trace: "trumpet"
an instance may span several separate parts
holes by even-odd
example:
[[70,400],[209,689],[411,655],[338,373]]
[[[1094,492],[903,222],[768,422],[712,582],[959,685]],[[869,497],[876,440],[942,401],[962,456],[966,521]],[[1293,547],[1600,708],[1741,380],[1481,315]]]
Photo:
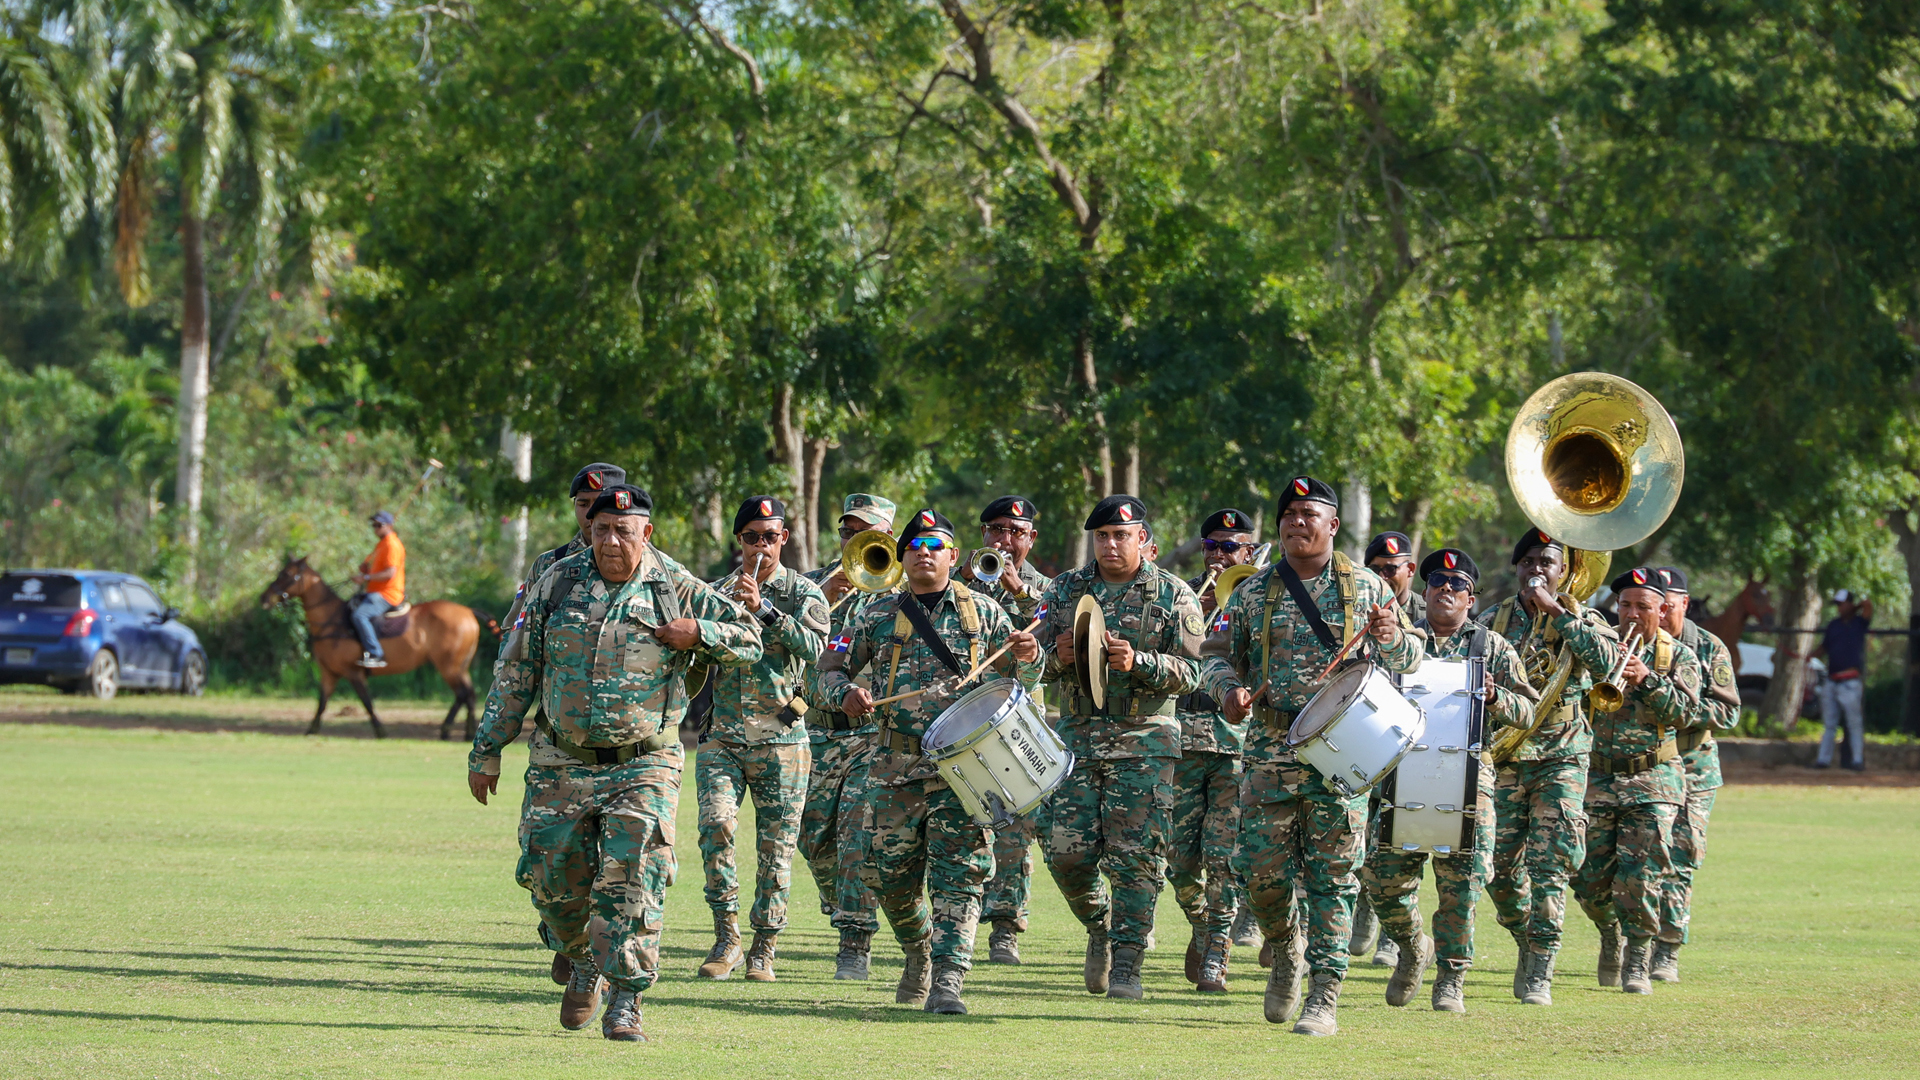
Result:
[[856,534],[848,539],[842,547],[842,572],[854,588],[836,602],[831,610],[837,609],[857,592],[878,593],[891,589],[901,581],[904,571],[895,549],[895,538],[884,532],[870,529]]
[[1637,654],[1639,646],[1643,644],[1639,624],[1631,626],[1627,636],[1622,643],[1621,655],[1616,663],[1602,679],[1596,681],[1589,693],[1589,701],[1596,712],[1610,713],[1617,711],[1624,706],[1626,698],[1625,670],[1630,660]]
[[975,580],[985,584],[996,583],[1007,569],[1007,560],[1004,554],[996,548],[983,547],[974,550],[970,558],[968,567],[969,573]]
[[[735,599],[739,599],[740,586],[746,579],[746,573],[743,566],[743,571],[736,573],[732,591]],[[756,580],[766,557],[764,553],[756,552],[752,575]]]

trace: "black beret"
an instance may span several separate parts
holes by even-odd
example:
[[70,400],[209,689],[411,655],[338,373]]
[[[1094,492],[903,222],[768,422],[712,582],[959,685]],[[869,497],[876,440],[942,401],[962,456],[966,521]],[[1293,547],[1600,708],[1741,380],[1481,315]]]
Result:
[[1547,536],[1543,530],[1531,527],[1516,540],[1512,555],[1511,564],[1517,564],[1528,552],[1537,547],[1560,547],[1564,554],[1567,546]]
[[744,500],[733,519],[733,534],[739,534],[749,522],[766,519],[779,519],[784,523],[787,517],[787,511],[783,502],[776,497],[768,496],[755,496]]
[[1133,495],[1113,494],[1103,499],[1095,506],[1085,522],[1084,529],[1090,531],[1110,524],[1145,524],[1147,520],[1147,511],[1143,502]]
[[1474,560],[1464,552],[1453,548],[1441,548],[1429,554],[1420,564],[1419,575],[1423,581],[1438,571],[1454,571],[1464,574],[1477,585],[1480,573]]
[[1364,552],[1363,562],[1370,563],[1377,558],[1390,557],[1411,556],[1413,549],[1411,539],[1401,532],[1389,531],[1376,535],[1370,542]]
[[1658,570],[1650,567],[1636,567],[1616,577],[1610,584],[1610,588],[1617,595],[1631,588],[1646,588],[1665,595],[1667,587]]
[[1002,517],[1032,523],[1037,519],[1037,510],[1032,500],[1019,496],[1003,496],[991,502],[980,514],[980,522],[986,523]]
[[1669,566],[1657,567],[1657,572],[1667,592],[1690,593],[1687,576],[1684,571],[1676,567]]
[[1253,532],[1253,520],[1243,512],[1236,509],[1228,508],[1216,511],[1204,520],[1198,534],[1203,538],[1216,531],[1224,531],[1248,533]]
[[627,474],[623,469],[610,464],[597,462],[586,466],[576,473],[569,490],[570,497],[578,496],[584,491],[599,492],[617,485],[625,484]]
[[1288,506],[1295,501],[1318,501],[1333,507],[1337,514],[1339,506],[1338,498],[1333,488],[1323,482],[1308,476],[1301,475],[1295,477],[1287,483],[1278,500],[1277,514],[1283,517]]
[[916,536],[938,533],[943,534],[951,539],[956,537],[955,529],[951,521],[937,511],[930,508],[922,508],[910,517],[896,539],[896,556],[903,558],[909,541]]
[[651,516],[653,502],[648,492],[636,486],[621,484],[607,487],[597,496],[588,511],[588,521],[603,513],[619,516]]

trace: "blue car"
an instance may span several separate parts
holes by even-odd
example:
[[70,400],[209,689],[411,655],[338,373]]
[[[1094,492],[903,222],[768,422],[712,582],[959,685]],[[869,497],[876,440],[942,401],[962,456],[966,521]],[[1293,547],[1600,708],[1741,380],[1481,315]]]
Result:
[[115,572],[74,570],[9,570],[0,576],[0,683],[39,683],[110,700],[122,687],[169,691],[198,696],[206,687],[207,656],[196,634],[178,621],[179,610],[162,605],[152,587],[136,576]]

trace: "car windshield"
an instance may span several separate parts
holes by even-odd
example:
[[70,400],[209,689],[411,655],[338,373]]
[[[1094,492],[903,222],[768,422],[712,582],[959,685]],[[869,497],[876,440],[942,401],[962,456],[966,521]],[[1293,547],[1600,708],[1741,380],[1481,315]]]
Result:
[[31,608],[78,608],[82,606],[82,587],[79,579],[71,576],[52,574],[8,573],[0,576],[0,605]]

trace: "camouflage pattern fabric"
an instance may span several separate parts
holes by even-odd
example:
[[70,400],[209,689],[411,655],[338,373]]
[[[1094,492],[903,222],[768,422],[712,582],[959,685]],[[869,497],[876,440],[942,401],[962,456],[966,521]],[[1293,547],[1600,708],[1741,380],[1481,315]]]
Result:
[[[1183,755],[1196,751],[1238,756],[1244,751],[1246,725],[1228,723],[1219,702],[1202,690],[1197,689],[1180,697],[1176,703],[1176,712],[1181,728],[1181,747]],[[1214,599],[1212,593],[1202,596],[1195,592],[1202,606],[1203,617],[1214,614]],[[1189,587],[1197,590],[1206,581],[1204,575],[1188,581]]]
[[[1307,938],[1307,960],[1315,973],[1345,973],[1354,903],[1360,887],[1354,873],[1365,855],[1366,797],[1342,798],[1314,770],[1297,762],[1284,739],[1295,715],[1324,684],[1316,678],[1333,657],[1290,596],[1274,565],[1245,580],[1219,614],[1203,647],[1202,689],[1217,701],[1236,688],[1270,687],[1250,716],[1242,774],[1240,828],[1233,864],[1247,888],[1247,899],[1264,933],[1284,937],[1295,911],[1295,888],[1306,892],[1301,922]],[[1363,632],[1372,606],[1389,604],[1392,594],[1380,577],[1362,567],[1352,567],[1352,626],[1337,581],[1346,559],[1338,555],[1302,585],[1339,641]],[[1407,627],[1386,647],[1374,641],[1354,648],[1390,671],[1407,672],[1417,667],[1422,652],[1421,635]],[[1267,642],[1260,641],[1261,620],[1271,590],[1275,602]],[[1270,667],[1260,670],[1270,644]]]
[[1017,598],[999,581],[991,583],[978,583],[969,578],[964,583],[977,595],[986,597],[1002,607],[1019,628],[1031,622],[1045,592],[1053,581],[1029,564],[1022,564],[1018,573],[1024,590]]
[[1510,760],[1517,762],[1574,760],[1582,758],[1593,748],[1586,697],[1593,684],[1595,671],[1604,673],[1618,653],[1618,639],[1602,615],[1561,594],[1559,601],[1569,613],[1538,620],[1516,597],[1503,600],[1477,620],[1505,637],[1515,648],[1532,685],[1544,693],[1548,687],[1548,677],[1563,642],[1572,647],[1573,668],[1560,697],[1559,708]]
[[1699,746],[1683,754],[1686,798],[1676,817],[1669,857],[1672,873],[1662,888],[1660,940],[1677,944],[1687,942],[1693,879],[1704,857],[1707,829],[1717,790],[1723,783],[1717,746],[1710,730],[1731,730],[1739,721],[1738,692],[1729,649],[1718,637],[1689,620],[1684,625],[1680,643],[1695,652],[1701,663],[1703,689],[1692,730],[1709,729]]
[[539,553],[532,562],[524,579],[517,588],[514,600],[500,625],[511,627],[524,606],[526,594],[545,572],[561,559],[586,551],[590,546],[582,534],[577,532],[565,544]]
[[838,930],[871,933],[878,929],[878,900],[859,872],[871,852],[871,838],[864,821],[869,781],[869,768],[875,748],[872,735],[853,734],[828,737],[814,731],[810,749],[813,761],[802,815],[798,848],[813,874],[822,912]]
[[774,608],[775,616],[760,626],[764,649],[762,657],[751,665],[719,667],[710,674],[714,682],[712,718],[704,737],[738,745],[773,741],[796,743],[807,741],[807,731],[798,714],[783,714],[782,709],[804,690],[809,672],[824,649],[828,627],[827,606],[818,587],[797,572],[782,565],[761,587],[761,596]]
[[897,940],[904,944],[930,939],[932,962],[951,963],[969,971],[982,905],[982,894],[993,861],[989,831],[971,820],[952,791],[940,780],[919,780],[873,788],[866,813],[873,846],[866,873]]
[[1239,755],[1202,750],[1185,750],[1175,766],[1166,859],[1167,876],[1179,905],[1191,925],[1211,935],[1228,933],[1245,891],[1231,865],[1239,827]]
[[1031,818],[1019,818],[1010,828],[993,830],[992,845],[993,871],[985,886],[982,918],[990,922],[1003,919],[1014,920],[1021,931],[1027,930],[1033,861],[1031,849],[1039,826]]
[[1172,804],[1175,759],[1163,757],[1081,760],[1073,776],[1054,793],[1048,804],[1047,866],[1073,914],[1085,927],[1107,924],[1113,945],[1144,949],[1153,921],[1157,898],[1164,885],[1164,850]]
[[792,865],[812,763],[812,751],[806,743],[776,742],[736,745],[715,742],[702,745],[695,760],[699,842],[705,876],[705,899],[715,913],[731,913],[740,910],[734,843],[742,795],[750,794],[754,808],[757,849],[755,893],[748,920],[756,931],[778,932],[786,927]]

